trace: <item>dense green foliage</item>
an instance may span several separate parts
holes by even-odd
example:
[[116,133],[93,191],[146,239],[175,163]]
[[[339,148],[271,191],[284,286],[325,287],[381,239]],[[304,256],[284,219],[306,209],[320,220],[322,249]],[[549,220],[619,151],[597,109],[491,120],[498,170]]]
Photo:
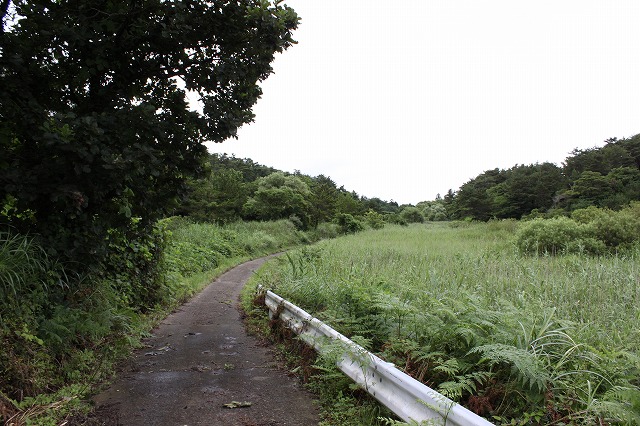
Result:
[[566,213],[591,206],[604,207],[617,210],[627,205],[632,201],[640,201],[640,134],[623,140],[608,139],[604,147],[581,150],[576,149],[566,159],[562,168],[550,163],[530,165],[517,165],[507,170],[497,169],[486,171],[461,186],[457,192],[450,191],[443,201],[449,218],[454,219],[468,218],[478,220],[513,218],[518,219],[532,214],[537,215],[544,213],[550,216]]
[[[129,346],[140,334],[134,331],[142,322],[142,312],[148,312],[164,299],[167,288],[162,272],[161,258],[166,241],[163,228],[158,228],[150,238],[136,240],[111,252],[112,260],[124,263],[118,271],[110,274],[78,275],[68,273],[74,269],[55,261],[34,238],[21,235],[10,229],[0,235],[1,259],[0,288],[5,298],[0,299],[0,343],[3,349],[0,353],[0,394],[15,399],[15,405],[25,408],[31,405],[73,399],[89,391],[91,384],[101,380],[113,361],[115,354]],[[39,395],[51,395],[49,400],[34,399]],[[120,234],[117,241],[121,241],[125,238]]]
[[[329,240],[280,260],[277,268],[261,273],[260,282],[323,320],[438,391],[498,424],[541,425],[639,424],[640,418],[640,337],[638,323],[640,312],[638,245],[623,254],[596,258],[572,254],[560,256],[521,256],[514,245],[519,229],[530,225],[513,221],[491,222],[484,224],[455,223],[391,227]],[[324,393],[331,391],[335,402],[328,414],[337,413],[327,425],[364,425],[355,405],[346,404],[344,399],[361,393],[333,376],[323,384]],[[581,216],[599,216],[602,212],[588,211]],[[318,375],[328,367],[320,362]]]
[[521,252],[525,253],[546,254],[569,253],[585,253],[599,255],[607,253],[626,252],[631,250],[640,244],[640,202],[634,202],[630,207],[617,211],[602,209],[592,206],[584,209],[574,210],[571,218],[565,217],[559,217],[548,219],[537,218],[522,225],[519,231],[516,243]]
[[508,170],[501,170],[497,169],[485,172],[462,186],[454,198],[455,217],[472,217],[479,220],[487,220],[494,217],[499,218],[519,218],[535,209],[546,210],[552,206],[553,199],[557,191],[564,187],[564,179],[561,168],[549,163],[527,166],[516,166]]
[[[384,218],[401,211],[397,203],[384,201],[377,198],[368,198],[338,187],[332,179],[323,175],[313,177],[298,173],[291,174],[258,164],[249,159],[239,159],[222,154],[211,154],[209,158],[209,174],[204,178],[190,182],[188,194],[176,213],[196,220],[220,223],[227,223],[239,220],[265,220],[290,219],[302,229],[312,229],[323,223],[332,222],[337,223],[348,214],[359,221],[370,222],[377,226],[384,224]],[[370,211],[381,216],[372,222],[366,218]]]
[[[160,222],[156,228],[155,237],[147,239],[143,245],[139,238],[129,246],[115,251],[113,255],[126,266],[117,274],[107,276],[86,276],[82,279],[66,276],[64,265],[55,263],[37,243],[35,239],[8,232],[0,233],[0,375],[0,393],[14,400],[11,408],[27,408],[53,402],[59,403],[61,409],[47,414],[64,417],[73,406],[67,402],[89,394],[94,386],[111,371],[111,364],[126,353],[148,329],[152,321],[209,283],[215,274],[246,259],[282,250],[308,241],[317,236],[300,232],[290,221],[239,223],[222,227],[217,225],[196,223],[180,218],[169,218]],[[0,399],[0,412],[4,406]]]
[[274,220],[282,218],[290,218],[295,217],[300,226],[305,229],[309,226],[310,218],[307,213],[310,209],[310,202],[311,192],[308,185],[298,177],[277,172],[256,180],[256,190],[243,206],[246,215],[250,218],[266,220]]
[[368,223],[367,214],[373,212],[380,215],[384,223],[406,224],[457,219],[478,220],[569,216],[572,211],[592,206],[619,210],[640,199],[640,135],[627,139],[609,139],[604,147],[573,151],[561,167],[548,163],[529,165],[518,165],[506,170],[496,169],[486,171],[464,184],[455,193],[451,188],[443,198],[439,194],[435,200],[419,202],[415,205],[403,205],[374,198],[368,198],[346,190],[324,175],[312,177],[297,172],[292,175],[256,163],[251,160],[214,154],[209,157],[210,172],[205,178],[192,181],[186,201],[176,212],[196,219],[222,223],[242,219],[272,220],[278,218],[298,218],[301,228],[314,227],[323,222],[338,222],[347,214],[360,221]]
[[[2,33],[0,39],[0,191],[1,218],[23,233],[37,233],[48,253],[79,261],[75,266],[97,267],[110,250],[105,240],[112,229],[127,229],[131,217],[142,218],[136,225],[151,234],[154,222],[173,207],[187,177],[202,175],[206,151],[203,141],[220,142],[235,135],[238,127],[253,120],[251,108],[262,93],[258,83],[269,76],[274,55],[291,45],[298,19],[294,11],[286,6],[249,0],[234,2],[210,2],[197,0],[168,2],[158,0],[110,2],[92,0],[80,2],[11,0],[2,11]],[[189,108],[185,90],[198,93],[202,112]]]

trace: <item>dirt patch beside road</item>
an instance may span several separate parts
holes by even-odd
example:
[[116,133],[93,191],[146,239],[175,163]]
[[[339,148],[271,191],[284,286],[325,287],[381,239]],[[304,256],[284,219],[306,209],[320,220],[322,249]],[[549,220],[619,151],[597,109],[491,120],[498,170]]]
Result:
[[317,425],[319,421],[318,413],[311,396],[296,380],[277,368],[272,352],[245,331],[237,305],[240,291],[250,276],[267,259],[263,258],[245,263],[225,273],[194,298],[164,320],[153,332],[153,337],[145,340],[143,348],[135,353],[129,363],[109,389],[95,397],[97,407],[95,413],[101,425],[207,425],[252,426]]

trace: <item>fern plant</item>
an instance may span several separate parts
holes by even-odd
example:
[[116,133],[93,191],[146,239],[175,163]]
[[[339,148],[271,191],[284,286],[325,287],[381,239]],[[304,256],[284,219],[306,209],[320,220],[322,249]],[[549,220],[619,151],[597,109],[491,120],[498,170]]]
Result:
[[470,350],[468,354],[479,354],[481,357],[478,362],[480,364],[487,363],[492,371],[505,367],[511,369],[511,375],[524,386],[541,394],[545,391],[550,382],[551,378],[548,372],[535,356],[531,352],[512,346],[500,343],[477,346]]

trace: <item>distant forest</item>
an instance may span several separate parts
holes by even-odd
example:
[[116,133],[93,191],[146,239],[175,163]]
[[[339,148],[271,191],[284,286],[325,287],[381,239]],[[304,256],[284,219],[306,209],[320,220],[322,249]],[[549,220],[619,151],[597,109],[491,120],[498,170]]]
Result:
[[453,220],[481,220],[535,217],[565,215],[575,210],[591,206],[617,210],[640,198],[640,133],[630,138],[606,140],[604,146],[572,151],[561,167],[549,162],[515,166],[509,169],[495,169],[486,171],[465,183],[456,191],[451,189],[442,197],[412,205],[399,205],[395,202],[362,196],[335,183],[330,177],[322,175],[313,177],[297,172],[291,174],[256,163],[250,159],[241,159],[223,154],[210,154],[209,159],[209,170],[205,178],[190,181],[187,197],[175,213],[198,220],[224,223],[239,220],[269,220],[289,218],[302,229],[314,227],[319,223],[339,220],[347,215],[375,221],[381,219],[393,223]]

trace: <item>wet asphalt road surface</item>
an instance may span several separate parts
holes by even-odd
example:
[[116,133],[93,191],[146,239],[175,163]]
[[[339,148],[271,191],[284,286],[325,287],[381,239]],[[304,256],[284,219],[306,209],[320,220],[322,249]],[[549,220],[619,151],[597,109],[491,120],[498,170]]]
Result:
[[[294,425],[298,426],[317,425],[319,420],[313,398],[296,380],[277,368],[272,352],[252,336],[247,335],[237,306],[240,290],[250,276],[266,259],[262,258],[245,263],[225,273],[191,300],[164,320],[153,332],[153,337],[145,339],[143,348],[138,350],[125,368],[108,389],[94,398],[97,408],[95,413],[102,413],[104,425],[170,425],[275,426]],[[231,409],[223,407],[234,401],[251,405]]]

